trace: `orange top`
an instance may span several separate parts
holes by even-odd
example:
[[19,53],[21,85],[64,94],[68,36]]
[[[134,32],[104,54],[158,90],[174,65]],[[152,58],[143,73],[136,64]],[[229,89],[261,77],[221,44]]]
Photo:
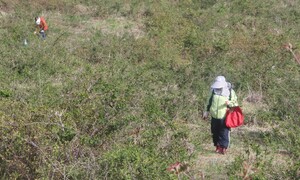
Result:
[[44,18],[45,17],[40,17],[41,23],[40,21],[40,25],[38,25],[40,29],[45,31],[48,30],[48,26]]

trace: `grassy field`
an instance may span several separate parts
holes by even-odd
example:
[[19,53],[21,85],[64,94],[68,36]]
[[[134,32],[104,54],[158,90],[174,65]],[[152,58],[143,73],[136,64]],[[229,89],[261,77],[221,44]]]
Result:
[[[192,179],[300,179],[300,173],[300,40],[300,4],[294,0],[262,0],[255,3],[249,0],[240,1],[192,0],[179,1],[173,0],[144,1],[132,0],[88,0],[84,1],[72,0],[42,0],[38,1],[0,0],[0,55],[0,179]],[[234,86],[240,104],[245,114],[245,125],[232,130],[230,147],[227,156],[214,153],[210,131],[210,122],[202,120],[201,116],[210,93],[210,85],[217,75],[224,75]],[[46,40],[42,41],[34,33],[34,16],[44,16],[49,26]],[[168,167],[178,162],[186,166],[177,173],[168,171]],[[28,44],[24,45],[25,38]]]

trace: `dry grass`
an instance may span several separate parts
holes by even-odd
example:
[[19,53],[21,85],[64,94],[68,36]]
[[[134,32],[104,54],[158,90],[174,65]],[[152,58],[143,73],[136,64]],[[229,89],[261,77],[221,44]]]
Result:
[[87,24],[92,27],[96,30],[100,30],[103,34],[111,35],[122,36],[127,33],[133,36],[137,39],[143,37],[145,33],[143,30],[144,26],[142,22],[133,21],[124,17],[113,16],[111,17],[106,18],[108,19],[103,19],[95,18],[90,20]]
[[73,10],[76,15],[85,15],[94,13],[96,10],[96,8],[83,5],[84,4],[78,4],[74,6]]
[[[146,34],[143,30],[144,26],[142,22],[133,21],[128,19],[124,17],[110,17],[103,19],[98,17],[80,21],[75,23],[71,24],[64,19],[63,15],[58,12],[54,13],[48,12],[43,12],[42,15],[47,19],[49,26],[49,33],[52,33],[51,36],[58,37],[64,34],[62,38],[68,38],[64,40],[64,46],[72,52],[78,48],[81,48],[80,44],[84,43],[89,41],[92,36],[98,31],[100,31],[104,34],[109,36],[111,35],[118,36],[122,36],[128,34],[136,38],[137,39],[142,37]],[[74,9],[79,9],[78,13],[84,14],[86,13],[90,13],[90,7],[80,5],[76,5]],[[57,28],[62,30],[61,34],[54,34],[51,30],[52,27]]]
[[0,17],[3,17],[8,16],[6,15],[10,14],[4,11],[0,10],[0,12],[1,16]]

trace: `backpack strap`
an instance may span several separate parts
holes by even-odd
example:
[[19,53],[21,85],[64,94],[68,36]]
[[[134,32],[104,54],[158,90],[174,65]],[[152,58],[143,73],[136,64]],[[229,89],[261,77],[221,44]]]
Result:
[[[207,107],[206,106],[206,111],[209,111],[212,104],[213,96],[215,94],[213,90],[209,99]],[[232,91],[231,93],[232,88],[229,89],[230,93],[229,96],[229,100],[230,102],[232,95]]]

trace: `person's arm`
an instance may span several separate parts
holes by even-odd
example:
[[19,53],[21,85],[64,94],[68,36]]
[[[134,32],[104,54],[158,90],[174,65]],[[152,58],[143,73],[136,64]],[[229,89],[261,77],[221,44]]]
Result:
[[203,112],[203,116],[202,117],[203,119],[207,119],[210,109],[211,105],[212,105],[213,95],[214,94],[212,90],[211,95],[209,99],[206,107],[206,111]]
[[39,26],[37,25],[36,24],[34,34],[37,34],[40,30]]

